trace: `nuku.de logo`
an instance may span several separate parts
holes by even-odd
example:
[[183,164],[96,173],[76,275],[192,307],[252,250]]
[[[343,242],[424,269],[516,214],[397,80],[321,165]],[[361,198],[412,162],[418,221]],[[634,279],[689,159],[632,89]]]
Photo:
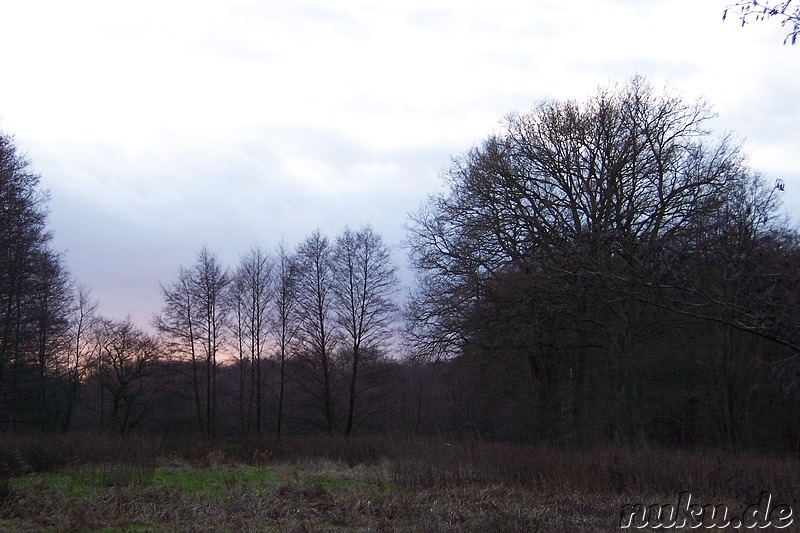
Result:
[[785,504],[775,504],[770,492],[761,492],[758,503],[754,503],[746,507],[740,516],[734,516],[726,504],[705,504],[693,503],[691,492],[685,491],[680,493],[675,503],[645,505],[641,503],[623,505],[618,528],[625,529],[661,528],[666,529],[710,529],[714,528],[721,529],[731,528],[736,529],[763,529],[769,527],[783,529],[791,526],[794,520],[792,507]]

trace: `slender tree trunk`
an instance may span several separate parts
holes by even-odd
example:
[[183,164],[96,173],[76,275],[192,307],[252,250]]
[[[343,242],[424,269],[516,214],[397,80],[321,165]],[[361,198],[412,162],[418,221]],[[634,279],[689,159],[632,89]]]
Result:
[[[37,370],[38,376],[38,381],[39,409],[45,419],[40,419],[40,424],[45,423],[47,409],[46,400],[46,389],[45,376],[46,372],[47,340],[48,331],[46,318],[42,317],[39,322],[38,342],[37,351],[38,366]],[[41,310],[43,314],[45,311],[46,303],[44,303]]]
[[244,350],[241,333],[238,341],[239,363],[239,410],[240,430],[242,434],[245,434],[247,430],[247,422],[245,418],[245,383]]
[[212,353],[209,351],[206,355],[206,431],[208,435],[213,435],[212,416],[211,412],[213,399],[212,392]]
[[210,435],[215,436],[216,432],[217,398],[217,373],[216,344],[217,340],[216,321],[214,317],[214,323],[212,327],[213,334],[210,340],[212,341],[211,347],[212,353],[212,376],[211,385],[212,389],[211,414],[211,428]]
[[61,425],[61,432],[66,433],[70,426],[79,384],[80,348],[80,341],[82,334],[82,330],[83,318],[81,318],[76,333],[76,339],[74,357],[74,367],[70,366],[68,373],[68,377],[69,387],[64,416]]
[[[16,316],[14,342],[14,361],[12,369],[12,391],[11,398],[14,403],[18,402],[20,371],[22,365],[21,356],[22,356],[20,343],[22,335],[21,330],[21,324],[22,314],[20,298],[16,298]],[[17,430],[18,417],[16,414],[16,409],[12,409],[10,414],[11,420],[11,426],[12,430]]]
[[203,430],[202,411],[198,371],[198,365],[192,315],[191,314],[191,296],[187,294],[187,307],[186,305],[190,348],[192,373],[192,381],[197,418],[198,430]]
[[261,430],[262,408],[262,371],[261,366],[262,364],[260,354],[258,354],[256,358],[257,369],[256,370],[256,378],[257,382],[256,387],[256,434],[260,436]]
[[284,391],[285,381],[285,351],[284,336],[282,336],[280,359],[280,374],[279,395],[278,402],[277,425],[277,437],[279,440],[281,436],[283,413]]
[[104,432],[104,418],[105,398],[103,382],[103,377],[102,363],[98,363],[98,382],[100,397],[100,409],[99,418],[100,434],[102,435]]
[[324,324],[324,315],[320,307],[319,314],[321,338],[320,356],[323,374],[324,401],[326,428],[329,433],[333,433],[333,413],[332,398],[330,380],[330,374],[328,353],[326,344],[327,340]]
[[352,430],[356,396],[356,386],[358,373],[359,353],[359,348],[354,345],[353,352],[353,360],[352,371],[349,389],[349,404],[347,424],[345,435],[349,436]]

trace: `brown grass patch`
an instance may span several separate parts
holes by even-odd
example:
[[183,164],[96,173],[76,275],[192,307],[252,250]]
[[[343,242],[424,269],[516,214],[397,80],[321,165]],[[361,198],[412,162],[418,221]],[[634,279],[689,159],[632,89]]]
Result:
[[[25,484],[12,479],[0,501],[0,531],[69,531],[135,527],[142,531],[253,530],[310,531],[336,529],[383,531],[616,531],[621,506],[628,503],[664,504],[675,500],[680,492],[689,490],[698,502],[724,503],[737,512],[757,500],[760,491],[769,491],[775,500],[800,510],[800,462],[795,458],[722,453],[613,448],[579,449],[413,438],[365,437],[346,440],[340,437],[249,441],[172,441],[144,438],[0,436],[0,466],[5,465],[5,478],[27,476]],[[212,492],[185,492],[135,476],[156,470],[170,472],[214,470],[228,477]],[[76,481],[90,487],[83,491],[68,490],[43,478],[39,472],[87,472]],[[268,474],[272,481],[257,484],[236,481],[244,467]]]

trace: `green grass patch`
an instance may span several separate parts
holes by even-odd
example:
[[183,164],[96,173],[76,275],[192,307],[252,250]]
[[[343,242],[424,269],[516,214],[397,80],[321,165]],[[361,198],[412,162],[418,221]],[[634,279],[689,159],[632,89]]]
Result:
[[310,476],[309,481],[314,487],[326,490],[338,490],[349,487],[360,485],[356,479],[340,477]]
[[104,465],[66,470],[61,472],[33,474],[18,478],[12,478],[9,483],[11,492],[29,490],[57,490],[64,494],[79,497],[85,497],[100,489],[106,489],[116,487],[145,487],[151,485],[154,473],[154,468],[132,465]]
[[364,465],[348,466],[340,462],[324,459],[302,461],[294,464],[282,465],[274,469],[280,483],[300,490],[313,489],[319,491],[344,491],[365,490],[383,492],[397,489],[390,480],[391,476],[391,466],[387,463],[368,467]]
[[116,487],[147,487],[174,492],[186,496],[192,496],[200,494],[218,495],[234,489],[260,492],[273,488],[279,484],[288,485],[299,490],[312,489],[327,491],[366,487],[387,487],[385,483],[364,476],[363,472],[326,461],[320,470],[311,470],[306,466],[291,465],[276,469],[247,465],[209,468],[181,467],[169,467],[151,468],[121,465],[86,467],[76,470],[53,473],[32,474],[10,480],[10,490],[55,489],[63,493],[78,497],[87,496],[98,490]]
[[58,473],[33,474],[18,478],[12,478],[10,482],[12,495],[15,492],[53,490],[78,497],[85,497],[90,495],[96,487],[90,486],[81,481],[76,480],[79,476],[66,472]]
[[125,465],[119,466],[85,467],[79,470],[40,474],[33,474],[10,480],[10,490],[53,489],[78,497],[87,496],[99,489],[105,489],[115,487],[147,487],[158,488],[176,492],[182,495],[191,496],[203,493],[216,494],[235,488],[250,490],[264,490],[275,485],[278,479],[275,473],[264,467],[238,466],[233,467],[203,468],[182,467],[146,468]]
[[170,468],[158,468],[154,473],[152,482],[154,486],[177,492],[184,495],[194,495],[202,493],[220,493],[235,488],[260,491],[276,485],[278,479],[275,473],[264,467],[236,466],[234,467],[225,467],[201,469],[188,467]]

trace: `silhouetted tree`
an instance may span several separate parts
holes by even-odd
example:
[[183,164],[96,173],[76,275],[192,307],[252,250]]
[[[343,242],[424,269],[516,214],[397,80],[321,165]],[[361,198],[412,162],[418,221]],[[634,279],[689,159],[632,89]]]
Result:
[[192,391],[191,396],[194,402],[197,428],[203,429],[203,398],[201,394],[201,379],[200,330],[198,326],[197,308],[192,271],[181,267],[176,280],[169,286],[160,285],[164,302],[164,308],[154,321],[157,328],[167,341],[167,346],[172,353],[189,361],[189,375]]
[[45,251],[39,255],[36,265],[38,274],[31,293],[34,328],[36,335],[36,362],[40,413],[44,417],[43,422],[48,426],[56,422],[61,410],[60,399],[52,396],[52,378],[62,379],[63,375],[62,360],[69,347],[69,323],[73,300],[72,280],[61,259],[58,255]]
[[334,426],[333,381],[332,377],[334,352],[338,342],[335,326],[333,286],[333,249],[328,239],[317,230],[300,244],[295,255],[298,270],[297,287],[298,336],[302,344],[298,354],[305,363],[306,374],[300,382],[314,404],[309,408],[318,410],[321,417],[318,422],[327,432],[333,432]]
[[298,266],[295,258],[290,255],[285,246],[282,242],[278,248],[275,265],[273,330],[277,341],[277,355],[279,367],[279,384],[276,435],[280,438],[282,430],[282,424],[284,416],[284,400],[287,378],[286,374],[287,360],[290,355],[291,347],[296,338],[299,325],[296,314],[298,302]]
[[0,407],[0,424],[48,426],[57,418],[59,398],[55,395],[60,350],[68,328],[72,283],[62,257],[51,248],[51,237],[46,228],[46,208],[47,194],[39,188],[39,176],[29,169],[29,162],[17,149],[11,136],[0,133]]
[[704,104],[685,104],[678,99],[655,95],[644,81],[637,78],[616,93],[604,90],[583,106],[575,102],[545,102],[528,115],[508,117],[505,133],[493,136],[455,163],[448,173],[451,194],[432,197],[413,219],[411,242],[412,260],[422,276],[420,292],[413,303],[418,312],[417,320],[442,333],[425,336],[424,343],[462,344],[467,340],[460,331],[486,287],[486,282],[520,274],[559,283],[558,289],[579,290],[581,282],[594,276],[613,289],[640,287],[633,270],[653,263],[663,243],[691,230],[690,221],[699,214],[714,210],[722,204],[717,192],[740,166],[740,154],[726,141],[709,148],[697,142],[704,132],[702,126],[711,115]]
[[[241,373],[244,369],[243,352],[249,354],[250,380],[247,420],[249,425],[255,416],[255,430],[258,435],[261,431],[264,381],[262,377],[262,358],[269,336],[269,316],[270,306],[273,296],[273,260],[261,247],[254,247],[240,259],[240,263],[231,280],[230,289],[231,302],[235,307],[235,329],[240,357],[240,386],[244,385]],[[242,387],[240,399],[244,397],[244,391]]]
[[70,426],[77,398],[79,388],[85,379],[92,363],[93,354],[96,347],[92,334],[95,329],[96,314],[98,306],[97,301],[92,299],[89,288],[80,285],[77,290],[75,303],[71,318],[70,337],[70,344],[69,349],[65,351],[65,359],[64,363],[68,387],[61,427],[61,431],[67,431]]
[[[216,376],[218,365],[217,356],[223,340],[225,322],[228,311],[224,297],[229,281],[228,275],[215,254],[204,247],[198,252],[194,266],[190,269],[180,268],[177,280],[169,287],[161,287],[166,305],[155,321],[157,327],[167,338],[171,349],[188,356],[191,363],[191,378],[199,427],[204,428],[209,435],[215,435],[217,404]],[[204,397],[200,393],[200,382],[205,378]],[[205,410],[205,420],[203,421],[203,399]]]
[[[411,337],[416,354],[428,357],[493,357],[501,367],[525,361],[531,389],[515,399],[533,413],[539,434],[560,438],[646,439],[645,416],[638,407],[650,391],[649,372],[670,358],[663,348],[681,320],[717,324],[796,348],[796,334],[776,310],[788,310],[764,289],[794,282],[797,277],[771,260],[748,274],[748,290],[738,280],[727,293],[707,276],[726,276],[765,255],[761,248],[720,242],[722,250],[712,246],[715,234],[733,229],[719,219],[723,212],[741,226],[747,218],[764,215],[770,190],[734,211],[734,198],[753,198],[754,175],[745,166],[739,149],[726,138],[708,143],[704,123],[713,116],[704,102],[688,103],[668,95],[657,94],[642,78],[636,78],[615,90],[604,89],[587,102],[544,102],[527,115],[510,115],[503,130],[455,161],[447,174],[449,192],[432,197],[412,219],[410,240],[411,256],[420,278],[410,305]],[[785,325],[781,333],[771,326],[776,320]],[[741,312],[755,305],[759,314]],[[507,376],[499,367],[490,372]]]
[[[250,358],[247,352],[246,344],[247,338],[246,325],[246,314],[245,303],[243,294],[245,289],[242,283],[234,276],[229,287],[229,300],[227,304],[230,310],[229,325],[235,346],[238,371],[238,385],[236,393],[238,404],[238,413],[240,430],[242,434],[247,432],[251,416],[245,411],[246,398],[248,391],[248,368],[250,368]],[[253,397],[253,387],[251,378],[249,390],[251,400]]]
[[397,310],[392,298],[397,286],[397,280],[389,249],[371,227],[366,226],[354,232],[347,227],[335,242],[333,289],[336,301],[337,320],[348,343],[350,368],[347,422],[344,434],[351,435],[359,383],[360,367],[367,356],[375,357],[381,348],[389,341],[390,331]]
[[217,256],[204,247],[198,254],[194,270],[194,283],[195,300],[198,305],[198,327],[205,357],[206,393],[206,427],[209,434],[214,436],[216,429],[217,401],[217,375],[218,363],[217,356],[222,343],[224,331],[224,325],[228,311],[225,305],[224,296],[229,280],[228,274],[222,266]]
[[[163,354],[156,339],[146,334],[134,326],[129,319],[119,322],[104,319],[98,321],[95,326],[95,332],[97,347],[97,360],[96,365],[102,389],[109,394],[110,402],[108,419],[111,426],[117,430],[120,434],[124,434],[137,427],[154,408],[157,396],[160,389],[158,382],[153,378],[153,370]],[[106,415],[101,411],[101,418]]]

